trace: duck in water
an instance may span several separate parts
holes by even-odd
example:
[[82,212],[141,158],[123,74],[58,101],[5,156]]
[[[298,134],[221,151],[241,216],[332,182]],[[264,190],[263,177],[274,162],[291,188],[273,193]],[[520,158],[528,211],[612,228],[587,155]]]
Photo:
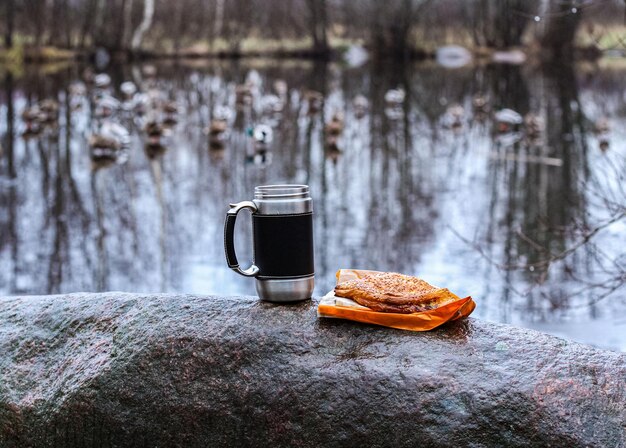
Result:
[[178,121],[177,119],[177,115],[179,111],[179,107],[177,101],[167,101],[162,104],[162,109],[164,114],[163,123],[166,126],[172,126],[176,125]]
[[59,104],[57,100],[53,99],[45,99],[39,103],[40,116],[39,120],[45,125],[51,125],[57,123],[58,119]]
[[324,98],[323,94],[317,91],[313,90],[309,90],[304,93],[304,99],[307,105],[307,111],[308,115],[313,115],[319,112],[322,108],[324,104]]
[[134,94],[137,92],[137,86],[131,81],[124,81],[120,86],[120,91],[122,92],[122,96],[124,100],[124,101],[128,101],[132,99]]
[[385,114],[388,119],[394,121],[401,119],[403,115],[402,107],[404,103],[406,96],[406,92],[400,88],[395,89],[391,89],[386,92],[384,96],[385,106]]
[[93,77],[94,86],[98,89],[103,90],[108,88],[111,84],[111,79],[109,75],[105,73],[101,73],[96,75]]
[[122,103],[121,105],[123,110],[128,112],[132,110],[134,105],[133,99],[137,92],[137,86],[131,81],[124,81],[120,86],[121,95],[122,99]]
[[359,120],[363,118],[367,113],[369,109],[369,102],[365,96],[359,94],[359,95],[355,96],[352,103],[353,105],[353,109],[355,118]]
[[483,94],[480,93],[473,96],[472,101],[472,105],[473,119],[481,123],[485,121],[488,117],[490,109],[489,99]]
[[609,133],[611,128],[609,118],[603,116],[597,119],[594,124],[594,133],[597,135]]
[[253,99],[252,87],[247,83],[245,84],[240,84],[235,87],[235,99],[237,107],[246,107],[252,105]]
[[225,147],[225,141],[228,134],[228,124],[231,119],[233,114],[230,108],[223,106],[219,106],[214,112],[213,117],[207,129],[205,130],[209,137],[209,148],[213,150],[223,150]]
[[22,133],[22,136],[26,139],[36,136],[40,134],[42,130],[40,118],[42,115],[38,105],[34,105],[26,108],[22,111],[21,117],[25,125],[25,129]]
[[609,134],[611,129],[610,120],[604,116],[597,119],[594,124],[594,133],[598,139],[598,143],[599,147],[602,152],[606,152],[609,148],[610,144]]
[[269,149],[269,145],[273,140],[273,131],[271,127],[264,124],[260,124],[248,129],[248,134],[252,139],[255,152],[266,151]]
[[343,131],[345,126],[344,115],[340,112],[334,112],[329,122],[326,123],[325,127],[325,131],[327,135],[335,136],[339,136]]
[[117,163],[122,163],[126,161],[127,157],[127,151],[130,145],[130,135],[128,131],[125,127],[118,123],[106,120],[102,123],[97,131],[92,134],[89,138],[89,142],[91,159],[96,162],[103,161],[109,161]]
[[269,150],[270,143],[273,141],[273,131],[271,127],[265,124],[260,124],[247,129],[247,134],[250,138],[251,144],[251,148],[248,152],[247,156],[247,160],[256,164],[265,165],[269,164],[271,160],[271,154]]
[[337,141],[332,141],[334,142],[328,142],[325,146],[325,156],[335,165],[336,165],[342,153],[341,149],[338,146]]
[[405,89],[400,88],[395,89],[391,89],[386,92],[384,96],[385,103],[389,106],[400,106],[404,103],[406,95]]
[[465,115],[465,110],[460,104],[455,104],[447,108],[446,112],[443,119],[443,124],[445,128],[451,129],[454,131],[459,131],[463,126],[463,122]]
[[150,148],[162,146],[162,138],[165,133],[165,129],[163,125],[160,121],[155,118],[150,118],[146,123],[144,127],[145,132],[147,137],[146,147]]
[[281,79],[279,79],[275,81],[273,85],[275,93],[280,97],[282,101],[286,101],[287,100],[288,92],[288,87],[287,82]]
[[495,112],[494,117],[497,132],[503,134],[516,131],[523,122],[522,116],[517,112],[511,109],[504,108]]
[[121,103],[114,97],[110,95],[105,93],[97,98],[95,102],[96,108],[95,106],[94,114],[95,118],[99,119],[108,118],[114,115],[121,107]]
[[543,118],[537,114],[530,112],[524,116],[524,125],[525,135],[527,139],[532,142],[535,142],[541,138],[545,129],[545,124]]

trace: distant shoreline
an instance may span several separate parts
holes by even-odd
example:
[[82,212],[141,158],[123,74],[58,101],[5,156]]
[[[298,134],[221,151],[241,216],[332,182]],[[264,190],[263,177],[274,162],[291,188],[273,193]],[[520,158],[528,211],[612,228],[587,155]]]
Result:
[[[341,46],[335,46],[323,51],[306,48],[251,49],[233,50],[224,49],[212,50],[189,47],[176,52],[143,50],[137,52],[113,50],[105,52],[112,63],[126,63],[156,61],[184,61],[261,59],[276,60],[326,61],[331,62],[342,61],[349,46],[345,44]],[[9,71],[20,72],[23,65],[68,63],[74,61],[90,64],[95,62],[98,48],[80,49],[68,49],[46,46],[36,49],[29,45],[8,50],[0,47],[0,68]],[[472,58],[473,64],[481,65],[495,63],[522,65],[532,63],[551,65],[551,59],[544,56],[538,48],[526,45],[507,49],[500,49],[483,47],[467,48]],[[596,47],[590,46],[585,47],[577,46],[571,63],[591,61],[592,62],[606,57],[618,60],[626,59],[626,50],[622,51],[611,50],[603,51]],[[376,62],[394,61],[405,62],[435,61],[436,57],[436,50],[412,49],[400,56],[390,53],[377,57],[370,55],[370,60]],[[506,61],[497,61],[494,55],[511,54],[515,52],[523,54],[525,60],[516,62]]]

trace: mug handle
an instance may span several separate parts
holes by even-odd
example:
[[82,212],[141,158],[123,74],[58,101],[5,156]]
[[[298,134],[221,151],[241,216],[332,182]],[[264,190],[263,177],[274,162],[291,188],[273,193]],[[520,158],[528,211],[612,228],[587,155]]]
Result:
[[226,258],[228,266],[236,272],[244,276],[251,277],[256,277],[259,272],[259,268],[253,264],[247,269],[243,270],[240,267],[236,256],[234,242],[234,232],[237,214],[241,209],[248,209],[253,213],[257,211],[257,207],[255,203],[251,201],[242,201],[242,202],[231,204],[226,216],[224,232],[224,243]]

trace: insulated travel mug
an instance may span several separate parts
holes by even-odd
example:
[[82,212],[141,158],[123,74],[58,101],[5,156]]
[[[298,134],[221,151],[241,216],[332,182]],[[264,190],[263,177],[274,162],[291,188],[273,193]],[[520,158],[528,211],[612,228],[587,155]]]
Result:
[[[255,277],[257,293],[261,299],[274,302],[287,302],[303,300],[310,298],[314,287],[313,210],[308,185],[267,185],[255,187],[253,200],[231,204],[226,216],[224,245],[228,266],[239,274],[250,277]],[[237,213],[243,209],[249,209],[252,214],[254,257],[253,263],[248,269],[241,269],[235,253],[234,240],[234,232]]]

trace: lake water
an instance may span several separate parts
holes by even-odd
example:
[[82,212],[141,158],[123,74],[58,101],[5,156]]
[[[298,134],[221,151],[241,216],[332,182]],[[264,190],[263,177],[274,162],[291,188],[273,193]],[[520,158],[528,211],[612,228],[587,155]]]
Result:
[[[87,85],[84,95],[76,87],[85,67],[28,66],[21,76],[5,75],[0,93],[0,295],[64,293],[78,291],[184,292],[198,294],[255,294],[254,282],[227,269],[223,251],[223,219],[229,203],[252,198],[254,185],[273,183],[304,183],[310,185],[315,207],[316,297],[332,289],[337,268],[358,268],[395,271],[418,276],[478,302],[474,317],[528,327],[609,349],[626,351],[626,263],[625,236],[626,69],[609,62],[555,68],[499,65],[446,69],[433,63],[351,67],[325,63],[244,60],[156,64],[156,76],[143,66],[117,66],[106,70],[113,80],[108,89]],[[151,96],[177,103],[176,123],[164,133],[159,150],[146,151],[145,117],[123,107],[105,120],[96,117],[97,96],[108,93],[121,99],[120,83],[130,80]],[[105,121],[120,123],[131,133],[128,151],[114,164],[92,162],[88,138]],[[29,135],[22,110],[46,98],[59,102],[58,120]],[[538,116],[510,132],[494,121],[494,111],[505,108]],[[236,243],[240,260],[251,260],[250,219],[238,221]],[[225,116],[229,130],[220,136],[223,148],[210,148],[207,127],[217,114]],[[247,129],[262,124],[272,127],[273,139],[262,152],[255,148]],[[333,115],[344,115],[344,129],[333,142],[325,125]],[[237,105],[237,86],[247,81],[250,88],[249,104]],[[391,105],[384,99],[389,89],[403,89],[405,99]],[[319,111],[311,110],[310,90],[320,92],[325,101]],[[367,100],[367,109],[359,110],[352,100],[359,94]]]

